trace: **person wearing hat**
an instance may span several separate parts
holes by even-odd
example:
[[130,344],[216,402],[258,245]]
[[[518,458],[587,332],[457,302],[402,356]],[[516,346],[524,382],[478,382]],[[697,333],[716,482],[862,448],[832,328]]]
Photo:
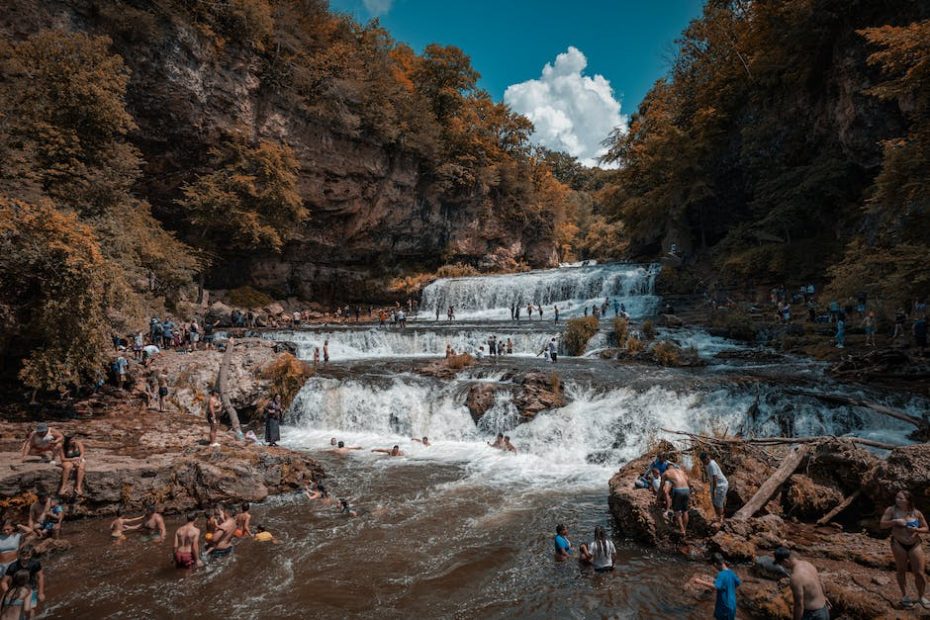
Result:
[[55,453],[63,442],[64,438],[62,433],[50,428],[48,424],[44,422],[40,422],[36,426],[34,431],[29,434],[24,443],[22,449],[22,458],[25,459],[30,456],[39,456],[47,461],[51,461]]

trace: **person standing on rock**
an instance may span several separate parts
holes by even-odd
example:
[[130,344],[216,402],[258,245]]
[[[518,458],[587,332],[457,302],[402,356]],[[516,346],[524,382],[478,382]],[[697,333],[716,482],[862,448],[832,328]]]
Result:
[[722,527],[724,520],[724,509],[728,488],[728,480],[724,475],[719,465],[705,452],[701,452],[700,457],[709,480],[711,500],[720,526]]
[[157,374],[158,394],[158,408],[159,412],[164,412],[164,402],[169,393],[168,386],[168,376],[165,370],[163,369]]
[[881,527],[891,529],[891,545],[897,571],[897,581],[902,594],[901,606],[905,608],[913,607],[914,603],[907,595],[907,573],[909,567],[913,574],[919,603],[926,609],[930,609],[930,601],[925,597],[926,587],[925,567],[926,559],[922,548],[920,535],[930,532],[925,516],[914,507],[911,493],[905,489],[895,495],[895,505],[888,508],[883,515],[880,523]]
[[280,442],[280,426],[281,418],[283,414],[280,395],[275,395],[271,402],[265,407],[265,442],[271,447],[276,447],[279,440]]
[[559,319],[559,309],[557,305],[555,305],[553,309],[554,311],[554,323],[558,325]]
[[313,363],[314,367],[318,366],[320,361],[320,351],[319,347],[314,347],[313,356]]
[[329,360],[330,360],[328,344],[328,339],[324,340],[323,353],[323,358],[324,364],[328,364]]
[[187,569],[194,567],[200,564],[200,531],[195,524],[197,516],[196,512],[189,512],[186,516],[186,523],[177,529],[174,539],[174,560],[176,568]]
[[207,402],[206,410],[206,415],[209,426],[209,445],[216,448],[220,445],[217,441],[217,435],[222,405],[217,389],[210,389],[210,395]]
[[30,456],[40,456],[46,461],[51,461],[64,439],[64,435],[60,432],[50,428],[47,423],[41,422],[36,425],[35,430],[28,435],[22,447],[22,458],[24,460]]
[[533,307],[532,303],[531,303],[527,305],[527,314],[528,320],[531,320],[532,318],[533,311]]
[[515,316],[515,305],[513,302],[510,307],[510,316],[511,320],[514,320]]
[[552,338],[548,344],[548,348],[549,358],[552,363],[557,363],[557,348],[556,339]]
[[829,605],[821,579],[816,568],[809,562],[803,560],[795,553],[784,547],[779,547],[774,553],[775,563],[787,569],[790,575],[791,588],[794,600],[793,607],[793,614],[794,620],[830,620]]
[[681,468],[670,467],[662,474],[661,485],[665,496],[666,504],[675,514],[680,530],[681,535],[685,537],[689,518],[688,512],[689,508],[690,492],[688,476]]

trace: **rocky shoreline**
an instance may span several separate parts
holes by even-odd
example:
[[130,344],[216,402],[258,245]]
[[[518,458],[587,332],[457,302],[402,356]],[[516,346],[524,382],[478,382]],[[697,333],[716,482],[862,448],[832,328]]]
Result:
[[[918,508],[926,513],[930,507],[930,445],[922,444],[896,448],[883,460],[848,441],[838,439],[819,443],[808,450],[797,469],[753,517],[735,518],[734,513],[751,499],[764,481],[774,476],[777,466],[789,449],[787,445],[757,449],[744,443],[693,443],[689,450],[680,452],[669,442],[659,442],[650,451],[623,466],[610,480],[609,507],[621,535],[645,545],[700,561],[719,551],[745,581],[739,592],[741,608],[760,619],[791,619],[791,596],[786,575],[770,561],[775,548],[787,545],[817,566],[832,604],[832,617],[858,619],[923,617],[919,610],[905,611],[896,608],[900,595],[894,580],[894,562],[886,531],[878,529],[878,518],[900,489],[911,490]],[[721,529],[713,524],[714,516],[706,483],[701,479],[700,466],[688,468],[692,499],[687,537],[682,537],[649,490],[633,486],[660,452],[690,456],[691,462],[697,462],[697,450],[708,450],[728,475],[730,487],[726,504],[727,519]]]

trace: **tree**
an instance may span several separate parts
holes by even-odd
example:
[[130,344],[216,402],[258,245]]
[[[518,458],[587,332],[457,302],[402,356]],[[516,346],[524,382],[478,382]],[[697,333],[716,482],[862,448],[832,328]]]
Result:
[[269,249],[279,253],[287,239],[295,233],[295,229],[309,217],[309,211],[304,205],[298,189],[298,176],[299,164],[292,150],[286,145],[263,140],[252,146],[234,135],[222,145],[211,149],[211,171],[200,175],[194,181],[183,188],[183,198],[178,201],[185,217],[203,241],[208,241],[216,248],[255,249]]

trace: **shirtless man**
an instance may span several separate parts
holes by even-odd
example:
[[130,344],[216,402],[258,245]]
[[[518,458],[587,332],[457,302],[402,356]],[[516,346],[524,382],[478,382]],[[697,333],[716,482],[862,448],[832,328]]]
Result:
[[800,559],[798,555],[784,547],[779,547],[774,553],[775,563],[782,566],[790,572],[790,582],[794,600],[793,615],[794,620],[830,620],[829,603],[825,595],[823,585],[817,570],[811,563]]
[[236,520],[232,510],[231,513],[227,515],[225,520],[218,526],[213,536],[213,546],[206,552],[214,558],[221,557],[225,557],[231,554],[233,550],[232,544],[236,527]]
[[666,504],[675,513],[682,536],[685,536],[688,523],[688,517],[690,490],[687,474],[681,469],[674,467],[669,467],[662,475],[660,486],[664,493]]
[[341,510],[341,514],[348,517],[357,517],[358,515],[357,511],[352,508],[351,507],[346,499],[341,499],[340,502]]
[[500,449],[504,449],[504,437],[503,433],[498,433],[497,437],[493,443],[488,443],[489,447]]
[[188,569],[200,565],[200,531],[195,524],[197,517],[196,512],[189,512],[186,516],[186,524],[177,529],[174,539],[174,560],[176,568]]
[[347,456],[350,451],[356,450],[360,450],[363,448],[359,446],[345,446],[345,443],[343,441],[339,441],[336,448],[329,450],[329,452],[339,456]]
[[146,530],[155,542],[163,542],[166,537],[166,528],[164,520],[162,516],[156,509],[155,505],[150,503],[145,505],[145,513],[142,525],[142,529]]
[[420,443],[425,447],[429,447],[431,445],[428,437],[424,436],[422,439],[414,438],[411,439],[413,442]]
[[51,461],[59,447],[64,442],[64,437],[62,433],[49,427],[48,423],[42,422],[36,425],[35,430],[28,435],[22,447],[22,458],[25,459],[30,456],[39,456],[46,461]]
[[504,439],[502,449],[508,452],[517,453],[517,449],[515,447],[511,442],[509,436],[505,436]]
[[389,456],[394,457],[403,456],[406,454],[400,450],[399,445],[394,445],[392,449],[372,449],[371,452],[376,453],[383,453]]
[[211,389],[209,398],[207,404],[207,408],[206,415],[209,426],[209,442],[211,446],[218,447],[219,443],[216,441],[222,405],[217,389]]

